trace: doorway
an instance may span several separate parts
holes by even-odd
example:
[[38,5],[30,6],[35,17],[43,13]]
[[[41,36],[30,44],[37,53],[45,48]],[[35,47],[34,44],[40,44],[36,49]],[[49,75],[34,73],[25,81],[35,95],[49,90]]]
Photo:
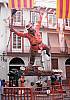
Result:
[[66,69],[66,79],[69,80],[70,80],[70,58],[68,59],[67,59],[65,63]]
[[25,64],[24,61],[20,58],[16,58],[18,57],[14,58],[10,61],[9,66],[9,75],[8,73],[9,77],[9,86],[14,86],[12,85],[18,86],[18,82],[19,76],[20,67],[23,66],[23,68]]

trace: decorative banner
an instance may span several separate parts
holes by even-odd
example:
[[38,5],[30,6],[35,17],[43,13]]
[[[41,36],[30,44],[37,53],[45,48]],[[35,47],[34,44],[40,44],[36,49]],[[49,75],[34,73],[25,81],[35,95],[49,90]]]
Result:
[[57,18],[64,18],[62,19],[66,18],[70,18],[70,0],[57,0],[56,13]]
[[8,7],[12,9],[16,8],[15,9],[30,8],[34,8],[33,7],[35,3],[35,0],[9,0]]

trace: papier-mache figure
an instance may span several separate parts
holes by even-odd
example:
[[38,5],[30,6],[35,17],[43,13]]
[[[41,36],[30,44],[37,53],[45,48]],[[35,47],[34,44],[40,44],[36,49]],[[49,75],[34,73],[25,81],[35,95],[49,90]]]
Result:
[[35,26],[33,26],[30,22],[27,26],[26,24],[26,27],[28,31],[27,33],[21,32],[19,32],[15,29],[13,28],[9,29],[13,32],[14,32],[19,36],[24,38],[28,38],[28,39],[30,42],[30,49],[31,53],[30,60],[30,65],[33,65],[35,61],[35,57],[39,49],[40,50],[46,50],[46,54],[49,56],[50,56],[49,51],[50,50],[49,46],[45,45],[47,44],[42,43],[42,38],[40,32],[39,32],[41,25],[43,13],[40,12],[38,20]]

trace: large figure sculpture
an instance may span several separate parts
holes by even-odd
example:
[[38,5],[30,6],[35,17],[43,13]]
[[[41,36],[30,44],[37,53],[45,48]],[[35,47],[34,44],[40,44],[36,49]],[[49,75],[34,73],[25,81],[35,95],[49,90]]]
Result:
[[46,50],[46,54],[49,56],[50,56],[49,51],[49,46],[47,46],[47,45],[42,43],[42,38],[40,32],[39,32],[42,20],[43,13],[40,13],[39,19],[38,20],[35,26],[33,26],[30,22],[27,26],[26,24],[26,27],[28,31],[27,33],[22,32],[18,32],[13,28],[11,28],[11,31],[15,32],[18,36],[26,38],[28,38],[30,42],[31,48],[30,46],[31,53],[30,60],[30,64],[33,65],[35,60],[35,57],[39,49],[40,50]]

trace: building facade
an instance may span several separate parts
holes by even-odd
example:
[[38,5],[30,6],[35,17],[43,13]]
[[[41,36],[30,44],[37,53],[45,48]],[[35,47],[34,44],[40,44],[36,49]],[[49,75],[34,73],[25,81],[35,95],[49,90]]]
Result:
[[[24,31],[26,32],[25,26],[30,22],[33,24],[35,24],[37,22],[39,14],[39,10],[41,9],[43,10],[46,8],[40,8],[40,9],[36,7],[37,8],[31,9],[27,9],[19,10],[13,15],[13,19],[12,20],[11,13],[12,15],[12,10],[9,9],[4,6],[3,3],[0,3],[0,24],[1,22],[0,29],[0,44],[1,42],[0,49],[0,78],[3,79],[8,80],[9,78],[7,74],[8,74],[11,69],[15,68],[19,70],[21,66],[22,67],[28,66],[30,55],[30,44],[28,40],[28,39],[23,38],[18,36],[14,33],[12,33],[11,34],[10,29],[12,26],[19,31]],[[50,8],[49,7],[46,11],[44,16],[43,17],[42,24],[40,30],[41,36],[42,34],[42,39],[45,44],[50,45],[51,49],[50,48],[51,55],[50,65],[46,65],[47,69],[46,67],[47,70],[57,69],[61,69],[63,71],[62,75],[64,80],[68,79],[69,81],[70,75],[70,20],[68,19],[62,20],[64,19],[57,19],[56,16],[56,9]],[[41,60],[40,51],[39,51],[34,64],[36,66],[41,66]]]

